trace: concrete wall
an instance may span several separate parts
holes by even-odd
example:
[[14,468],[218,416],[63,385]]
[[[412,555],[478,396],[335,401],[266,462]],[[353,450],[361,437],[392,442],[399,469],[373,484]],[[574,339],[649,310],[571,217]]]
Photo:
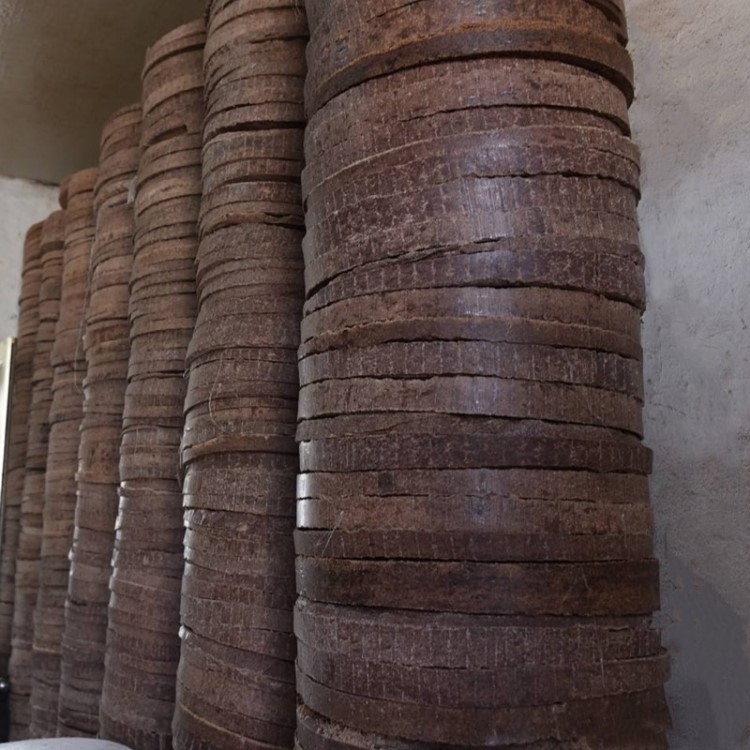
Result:
[[20,286],[24,239],[26,232],[31,225],[47,217],[50,213],[58,208],[58,188],[0,176],[0,338],[16,335],[18,298]]
[[662,562],[663,611],[660,621],[673,656],[673,677],[668,688],[675,722],[672,750],[733,750],[750,748],[750,453],[750,107],[750,3],[744,0],[626,0],[638,85],[632,116],[636,138],[643,150],[644,186],[640,217],[650,299],[644,327],[647,386],[647,441],[656,453],[652,492],[657,524],[657,552]]

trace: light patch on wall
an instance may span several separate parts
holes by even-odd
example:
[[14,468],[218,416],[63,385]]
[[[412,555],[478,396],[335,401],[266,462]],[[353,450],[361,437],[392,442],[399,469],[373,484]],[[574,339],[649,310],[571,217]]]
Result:
[[24,242],[26,233],[33,224],[46,218],[50,213],[58,208],[58,190],[56,186],[47,186],[32,182],[4,177],[0,177],[0,339],[17,334],[18,298],[20,288]]

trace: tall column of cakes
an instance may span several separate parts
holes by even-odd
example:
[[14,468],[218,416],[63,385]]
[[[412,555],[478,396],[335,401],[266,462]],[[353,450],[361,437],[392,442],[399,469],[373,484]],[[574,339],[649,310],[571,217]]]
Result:
[[118,504],[119,460],[123,410],[129,354],[129,286],[132,267],[134,222],[131,188],[139,162],[141,109],[139,104],[118,111],[109,119],[102,132],[98,179],[94,191],[96,230],[91,259],[90,289],[84,338],[86,377],[83,383],[84,398],[78,459],[77,500],[62,648],[61,680],[58,710],[58,734],[97,737],[104,666],[110,574]]
[[85,311],[89,288],[90,259],[95,226],[93,206],[93,193],[97,175],[96,169],[86,169],[72,175],[68,184],[60,307],[50,359],[53,374],[51,390],[52,398],[49,415],[49,436],[45,482],[45,496],[40,554],[38,599],[34,615],[34,632],[32,656],[32,684],[30,733],[32,737],[56,736],[60,680],[61,648],[70,563],[69,554],[73,536],[77,486],[78,450],[83,409],[83,382],[86,371],[83,341]]
[[25,237],[17,333],[13,363],[11,405],[8,421],[7,457],[5,467],[3,504],[2,543],[0,550],[0,673],[7,675],[10,658],[15,586],[15,575],[24,480],[26,472],[26,456],[28,440],[28,427],[31,408],[33,364],[37,330],[39,326],[39,296],[41,281],[41,237],[43,222],[31,227]]
[[[62,282],[62,269],[65,234],[65,210],[54,212],[43,224],[41,236],[41,277],[39,293],[39,321],[36,333],[31,382],[32,386],[31,405],[28,420],[28,436],[16,563],[11,655],[9,669],[11,684],[10,710],[11,716],[11,740],[19,740],[29,738],[30,704],[32,685],[32,646],[34,634],[34,613],[38,597],[40,557],[45,496],[45,486],[53,373],[50,359],[59,312]],[[61,190],[61,205],[66,205],[66,192]]]
[[298,465],[295,432],[298,394],[297,355],[304,289],[301,243],[304,226],[300,181],[303,159],[305,49],[307,30],[305,11],[298,0],[269,3],[264,0],[214,1],[209,4],[205,58],[206,112],[203,146],[203,190],[197,270],[198,318],[188,356],[189,378],[182,449],[186,535],[186,562],[182,594],[182,645],[175,719],[175,747],[182,750],[293,747],[295,722],[294,642],[292,615],[295,593],[293,544],[295,481]]
[[120,453],[120,501],[116,525],[104,679],[100,716],[100,736],[139,750],[159,750],[170,745],[179,647],[179,608],[183,563],[183,520],[179,447],[182,433],[185,392],[185,355],[194,330],[196,310],[195,261],[201,190],[201,134],[203,119],[203,70],[204,25],[202,21],[184,25],[160,39],[147,53],[143,76],[141,155],[135,190],[135,241],[130,290],[130,351]]
[[669,663],[650,618],[659,605],[658,566],[653,557],[648,482],[652,456],[641,440],[642,375],[640,321],[644,305],[643,259],[638,244],[639,152],[629,136],[627,107],[634,93],[621,0],[554,0],[458,3],[309,0],[307,164],[303,178],[307,231],[304,244],[307,293],[301,348],[299,527],[296,540],[299,599],[296,610],[300,750],[367,748],[575,747],[663,749],[669,720],[662,691]]

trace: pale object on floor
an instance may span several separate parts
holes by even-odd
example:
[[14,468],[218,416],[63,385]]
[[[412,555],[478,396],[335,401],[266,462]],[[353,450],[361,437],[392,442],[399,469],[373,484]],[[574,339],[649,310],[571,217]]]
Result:
[[108,741],[92,739],[72,738],[50,738],[46,739],[26,740],[17,742],[5,743],[3,750],[121,750],[130,750],[122,745]]

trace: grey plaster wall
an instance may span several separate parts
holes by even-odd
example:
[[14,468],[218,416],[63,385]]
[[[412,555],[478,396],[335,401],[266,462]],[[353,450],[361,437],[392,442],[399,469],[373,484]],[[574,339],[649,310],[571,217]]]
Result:
[[647,441],[656,454],[652,490],[657,528],[657,553],[662,562],[663,611],[659,620],[673,655],[673,675],[669,687],[674,723],[672,750],[745,750],[750,747],[750,334],[750,4],[747,0],[626,0],[638,86],[637,100],[632,111],[635,135],[643,150],[643,197],[640,213],[642,241],[647,260],[649,307],[644,323]]

